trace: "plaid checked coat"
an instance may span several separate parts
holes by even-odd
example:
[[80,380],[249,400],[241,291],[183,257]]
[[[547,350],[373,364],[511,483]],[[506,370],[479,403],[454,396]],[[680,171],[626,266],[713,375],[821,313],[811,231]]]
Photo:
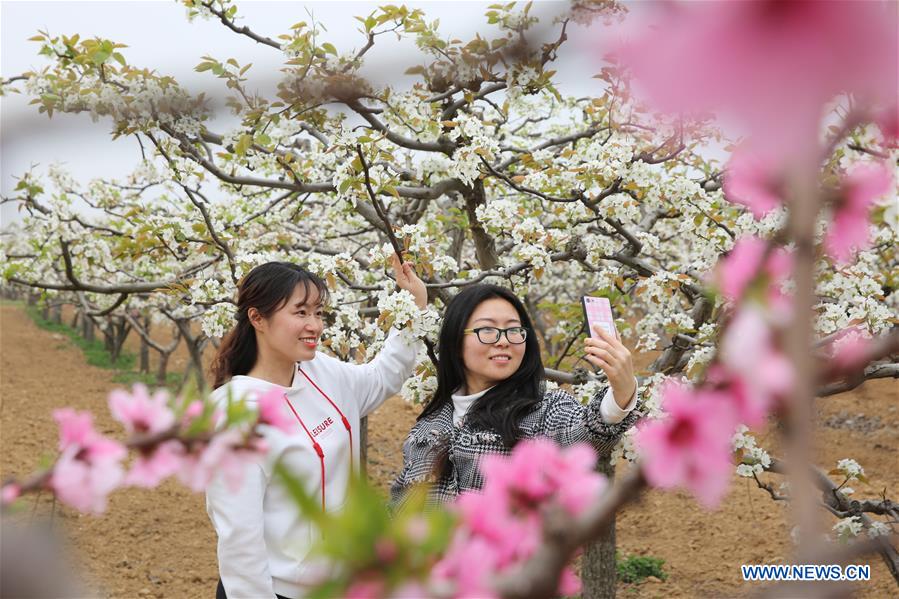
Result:
[[[439,412],[417,422],[413,427],[403,445],[404,466],[391,488],[392,504],[398,508],[402,503],[405,492],[411,485],[424,482],[433,483],[428,499],[431,503],[452,501],[461,492],[482,487],[483,479],[478,467],[481,456],[488,454],[510,454],[499,434],[488,430],[475,430],[469,426],[465,418],[458,428],[452,423],[453,403],[448,402]],[[586,406],[580,403],[568,393],[560,389],[546,392],[542,402],[520,422],[522,438],[545,436],[564,446],[586,441],[602,455],[610,453],[621,437],[637,421],[640,404],[619,423],[607,424],[601,418],[600,405],[607,388],[603,388]],[[446,450],[450,466],[447,473],[439,480],[434,480],[434,465],[441,452]]]

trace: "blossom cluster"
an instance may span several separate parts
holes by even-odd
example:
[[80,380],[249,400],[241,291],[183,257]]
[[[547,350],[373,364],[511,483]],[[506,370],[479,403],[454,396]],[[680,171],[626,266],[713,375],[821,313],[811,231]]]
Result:
[[[91,412],[65,408],[55,409],[53,416],[59,427],[59,457],[43,477],[45,484],[27,488],[15,481],[4,484],[2,491],[3,506],[12,503],[24,492],[33,492],[46,487],[63,503],[79,511],[99,514],[106,510],[109,495],[118,488],[129,486],[153,488],[172,476],[194,491],[203,491],[215,476],[221,476],[231,489],[238,489],[242,481],[245,463],[259,459],[267,449],[266,444],[256,431],[257,427],[269,426],[292,431],[288,414],[279,393],[268,393],[256,398],[257,412],[229,409],[229,415],[208,402],[173,397],[163,389],[151,394],[144,385],[135,385],[131,392],[116,390],[110,393],[108,403],[112,417],[122,425],[127,435],[125,443],[96,431]],[[134,456],[129,465],[124,462],[130,455]]]
[[[541,543],[543,532],[543,515],[551,505],[574,517],[581,515],[606,487],[607,479],[594,471],[596,456],[594,450],[584,444],[562,449],[546,438],[521,441],[509,456],[485,456],[479,465],[485,481],[482,490],[466,492],[457,499],[454,508],[460,518],[446,554],[433,568],[432,583],[453,597],[497,597],[492,585],[496,577],[511,572],[532,556]],[[572,570],[568,568],[562,572],[557,593],[565,596],[578,594],[581,584]]]

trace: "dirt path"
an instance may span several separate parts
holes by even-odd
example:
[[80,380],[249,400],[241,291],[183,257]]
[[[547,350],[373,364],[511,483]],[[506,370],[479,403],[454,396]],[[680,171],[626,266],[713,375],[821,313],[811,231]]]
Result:
[[[640,503],[625,510],[618,519],[619,551],[664,558],[668,581],[619,586],[620,597],[726,597],[742,595],[759,587],[740,581],[740,564],[787,562],[791,551],[787,509],[743,479],[737,479],[722,510],[710,514],[700,511],[693,500],[683,494],[648,492]],[[217,576],[214,533],[206,517],[203,498],[171,482],[153,491],[123,490],[113,495],[107,515],[96,518],[56,506],[56,528],[66,532],[90,586],[102,597],[211,597]],[[87,366],[80,352],[64,337],[38,329],[17,305],[1,304],[0,317],[0,477],[25,474],[33,469],[41,455],[53,455],[57,439],[51,411],[62,404],[93,411],[99,416],[98,429],[117,435],[121,431],[105,409],[106,394],[114,385],[111,372]],[[858,391],[819,401],[821,428],[818,437],[818,463],[831,468],[839,458],[855,457],[871,478],[871,485],[855,485],[857,498],[875,498],[882,488],[894,499],[899,495],[899,405],[894,381],[874,381]],[[385,490],[400,461],[399,446],[417,411],[394,397],[372,417],[369,475]],[[872,581],[860,584],[860,597],[895,597],[898,589],[878,556],[871,556],[858,562],[872,565]],[[41,498],[37,513],[50,514],[51,501]],[[18,518],[26,520],[31,516],[26,510]],[[826,518],[828,528],[835,520]]]

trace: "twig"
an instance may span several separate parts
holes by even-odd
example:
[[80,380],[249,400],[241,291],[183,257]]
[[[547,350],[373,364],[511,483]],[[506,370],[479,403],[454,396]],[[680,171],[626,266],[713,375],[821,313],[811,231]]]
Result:
[[378,216],[383,222],[385,226],[385,232],[401,264],[404,260],[401,246],[398,241],[393,232],[393,228],[385,211],[372,187],[370,177],[369,168],[362,151],[361,145],[356,145],[356,151],[361,163],[363,169],[366,189],[372,203]]

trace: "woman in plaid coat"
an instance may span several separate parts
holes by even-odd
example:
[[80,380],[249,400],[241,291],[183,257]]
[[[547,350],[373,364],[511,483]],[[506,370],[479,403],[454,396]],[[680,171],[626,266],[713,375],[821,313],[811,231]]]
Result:
[[518,440],[533,437],[546,436],[563,446],[587,441],[601,453],[609,453],[625,431],[636,423],[637,383],[630,354],[617,338],[596,327],[601,339],[587,338],[585,342],[585,359],[606,372],[610,384],[598,392],[586,406],[561,389],[545,391],[544,372],[538,343],[529,317],[521,301],[508,289],[483,283],[463,290],[447,306],[439,339],[438,387],[403,444],[404,467],[391,488],[394,505],[401,503],[406,490],[415,483],[432,482],[429,498],[433,502],[450,501],[465,490],[481,488],[483,481],[478,466],[481,456],[494,453],[508,454]]

